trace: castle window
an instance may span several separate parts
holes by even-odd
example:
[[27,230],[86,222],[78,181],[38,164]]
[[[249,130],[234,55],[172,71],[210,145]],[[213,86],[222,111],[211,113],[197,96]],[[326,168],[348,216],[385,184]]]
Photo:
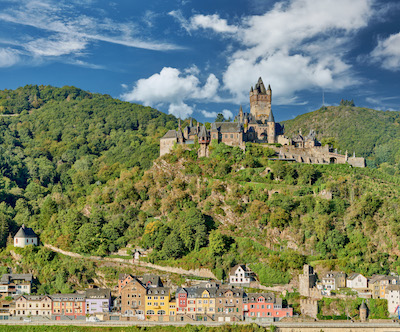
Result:
[[233,138],[233,134],[229,135],[232,137],[230,138]]
[[225,133],[224,138],[228,138],[228,135],[226,134]]

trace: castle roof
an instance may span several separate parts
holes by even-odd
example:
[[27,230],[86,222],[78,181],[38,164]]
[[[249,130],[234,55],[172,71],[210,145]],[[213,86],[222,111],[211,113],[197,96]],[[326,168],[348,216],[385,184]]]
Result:
[[241,128],[242,130],[240,123],[230,122],[216,122],[215,121],[214,126],[211,127],[211,131],[218,131],[222,133],[234,133],[241,132]]
[[177,138],[177,134],[176,130],[170,130],[161,138],[164,139],[173,138]]
[[34,232],[32,228],[28,228],[23,224],[17,233],[16,233],[15,237],[22,238],[37,238],[37,236],[35,232]]
[[268,121],[269,122],[275,122],[272,110],[271,110],[269,114]]
[[263,82],[261,77],[259,77],[258,81],[255,87],[256,90],[258,90],[258,92],[262,94],[266,94],[266,90]]
[[206,129],[205,125],[203,125],[200,130],[198,137],[204,138],[209,137],[210,137],[210,135],[208,131]]
[[367,307],[364,301],[363,301],[360,307],[360,309],[367,309]]

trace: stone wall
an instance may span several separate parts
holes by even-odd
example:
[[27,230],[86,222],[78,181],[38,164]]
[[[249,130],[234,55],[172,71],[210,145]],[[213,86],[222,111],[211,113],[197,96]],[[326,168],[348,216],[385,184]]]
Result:
[[318,301],[313,299],[300,299],[300,304],[301,314],[304,316],[308,316],[316,319],[317,318],[318,310]]

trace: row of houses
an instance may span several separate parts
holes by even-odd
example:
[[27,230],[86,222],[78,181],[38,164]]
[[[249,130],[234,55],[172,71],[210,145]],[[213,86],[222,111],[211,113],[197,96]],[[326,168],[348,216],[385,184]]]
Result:
[[207,282],[191,287],[179,287],[175,293],[175,297],[171,297],[171,291],[170,287],[164,287],[159,277],[153,276],[136,277],[131,275],[123,274],[119,277],[118,288],[120,295],[120,313],[127,319],[137,320],[164,321],[240,321],[245,320],[274,321],[293,316],[293,308],[284,308],[281,298],[276,298],[273,293],[247,293],[241,288],[232,286],[224,287],[215,282]]
[[84,293],[46,295],[20,295],[11,302],[2,302],[1,319],[20,319],[23,317],[41,317],[55,320],[72,319],[85,319],[86,316],[90,315],[110,313],[111,307],[111,292],[109,289],[95,288],[86,290]]

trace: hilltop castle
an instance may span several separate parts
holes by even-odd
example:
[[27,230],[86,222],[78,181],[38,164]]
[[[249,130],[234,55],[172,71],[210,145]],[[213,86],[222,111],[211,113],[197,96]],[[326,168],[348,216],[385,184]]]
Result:
[[160,156],[170,152],[174,144],[193,144],[197,138],[200,147],[198,153],[200,157],[208,157],[209,153],[209,145],[212,140],[216,140],[220,143],[224,143],[231,146],[238,146],[244,150],[246,142],[273,144],[280,144],[280,149],[271,144],[269,147],[274,148],[279,155],[278,159],[306,163],[319,163],[323,164],[336,163],[348,163],[353,166],[360,167],[365,167],[365,158],[348,157],[347,151],[345,155],[338,154],[336,150],[331,149],[327,146],[322,147],[316,138],[315,132],[311,131],[307,136],[303,136],[300,130],[299,135],[291,139],[284,135],[284,126],[275,121],[271,106],[272,96],[272,90],[269,84],[267,89],[260,77],[254,88],[250,88],[250,113],[244,113],[241,106],[238,113],[233,122],[215,122],[211,124],[211,129],[207,130],[205,126],[193,126],[193,122],[191,118],[189,125],[182,129],[180,121],[178,131],[174,130],[170,130],[160,139]]

